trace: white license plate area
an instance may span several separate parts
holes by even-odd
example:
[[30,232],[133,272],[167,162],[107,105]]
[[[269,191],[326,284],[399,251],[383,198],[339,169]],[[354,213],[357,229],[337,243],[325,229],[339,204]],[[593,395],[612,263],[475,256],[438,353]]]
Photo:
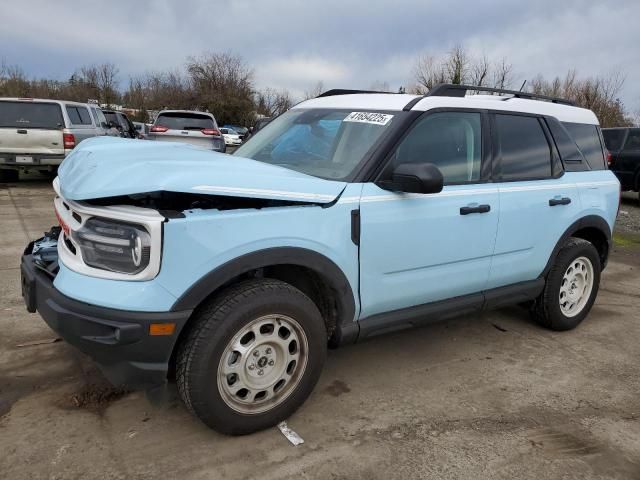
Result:
[[26,164],[33,163],[33,157],[29,156],[16,156],[15,159],[16,163]]

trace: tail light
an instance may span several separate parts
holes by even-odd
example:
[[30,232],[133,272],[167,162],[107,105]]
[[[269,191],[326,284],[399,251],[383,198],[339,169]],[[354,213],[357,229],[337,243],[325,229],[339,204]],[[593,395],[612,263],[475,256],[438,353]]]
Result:
[[607,159],[607,164],[609,168],[613,165],[613,155],[609,152],[607,150],[606,161]]
[[63,144],[65,149],[73,149],[76,145],[76,143],[74,135],[70,133],[63,133]]
[[622,186],[620,183],[619,190],[619,199],[617,211],[616,218],[617,218],[620,212],[622,200]]
[[206,128],[201,130],[201,132],[205,135],[219,136],[221,135],[219,130],[215,129],[213,129]]
[[163,133],[168,131],[169,129],[170,128],[160,125],[155,125],[151,127],[150,131],[152,132],[159,133]]

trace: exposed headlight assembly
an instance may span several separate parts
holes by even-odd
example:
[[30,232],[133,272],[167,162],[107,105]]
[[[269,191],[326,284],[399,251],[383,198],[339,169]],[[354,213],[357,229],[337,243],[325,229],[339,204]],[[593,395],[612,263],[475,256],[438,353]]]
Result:
[[116,280],[137,281],[151,280],[157,276],[160,270],[164,216],[152,209],[126,205],[100,206],[91,205],[85,202],[70,201],[61,197],[58,179],[54,179],[54,188],[57,194],[54,203],[57,217],[62,227],[62,233],[58,241],[59,261],[71,270],[89,276]]
[[71,237],[79,247],[84,262],[91,267],[129,275],[140,273],[148,267],[150,259],[151,247],[151,238],[149,232],[141,225],[131,224],[103,218],[94,217],[87,220],[79,230],[71,232]]

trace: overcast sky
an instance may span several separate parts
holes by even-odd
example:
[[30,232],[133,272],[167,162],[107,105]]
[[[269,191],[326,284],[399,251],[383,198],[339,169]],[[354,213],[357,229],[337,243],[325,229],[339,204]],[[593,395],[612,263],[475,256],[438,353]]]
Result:
[[119,66],[121,85],[125,87],[129,75],[183,66],[186,57],[208,51],[225,51],[241,55],[253,69],[257,87],[289,88],[297,96],[322,80],[325,87],[369,88],[375,81],[386,82],[393,88],[410,85],[416,58],[422,54],[440,54],[459,44],[472,52],[497,60],[503,57],[513,64],[517,88],[523,80],[540,73],[547,77],[564,74],[570,68],[576,68],[580,76],[605,75],[618,69],[627,75],[621,97],[630,111],[640,111],[640,0],[539,0],[526,2],[501,0],[412,1],[342,0],[302,1],[288,0],[182,0],[34,1],[2,1],[0,8],[0,58],[10,64],[19,64],[29,76],[66,79],[79,65],[112,62]]

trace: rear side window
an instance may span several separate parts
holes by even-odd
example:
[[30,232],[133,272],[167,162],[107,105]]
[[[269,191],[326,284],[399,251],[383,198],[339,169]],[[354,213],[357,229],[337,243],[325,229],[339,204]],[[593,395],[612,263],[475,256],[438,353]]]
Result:
[[175,130],[199,130],[217,128],[212,118],[208,116],[191,113],[174,113],[168,112],[158,116],[155,122],[155,125],[159,125]]
[[61,109],[59,105],[54,103],[41,103],[2,101],[0,104],[0,128],[41,129],[58,129],[64,127],[64,122]]
[[526,180],[548,178],[552,176],[551,163],[551,149],[538,118],[514,115],[496,114],[495,119],[500,157],[498,177],[505,181]]
[[570,123],[562,123],[569,132],[590,166],[592,170],[601,170],[605,169],[605,162],[603,150],[600,139],[597,125]]
[[624,139],[626,133],[626,129],[606,129],[602,131],[605,144],[607,149],[611,151],[619,151],[622,147],[622,143]]
[[74,106],[70,106],[66,106],[67,113],[72,124],[79,125],[92,125],[91,118],[88,109],[84,107]]
[[624,150],[633,150],[635,151],[640,150],[640,129],[631,129],[624,146]]

